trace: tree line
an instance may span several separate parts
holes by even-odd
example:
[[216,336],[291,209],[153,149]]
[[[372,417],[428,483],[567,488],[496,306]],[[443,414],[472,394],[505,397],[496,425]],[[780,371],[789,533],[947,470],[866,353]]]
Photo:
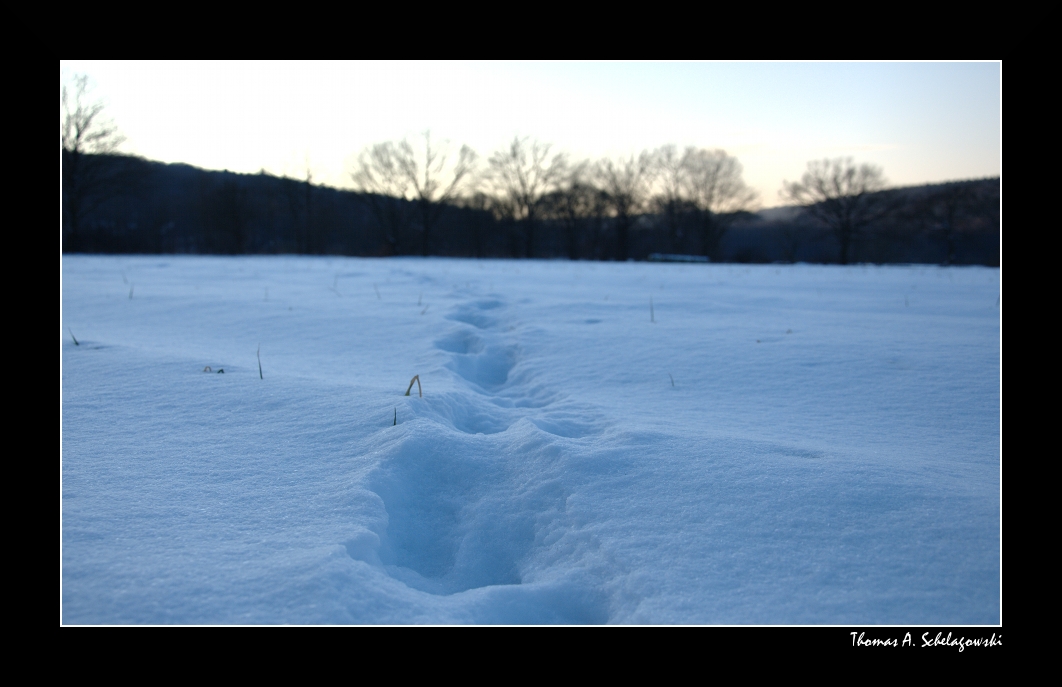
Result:
[[757,209],[757,195],[743,183],[740,163],[724,151],[690,147],[680,152],[673,144],[627,157],[606,158],[596,161],[574,161],[541,141],[518,137],[481,163],[475,152],[465,145],[451,158],[447,145],[434,143],[428,131],[416,145],[406,140],[376,144],[362,151],[351,177],[393,253],[437,254],[441,249],[435,229],[447,205],[488,213],[495,228],[510,235],[509,255],[528,258],[557,253],[543,245],[543,234],[552,227],[564,233],[562,254],[571,259],[606,256],[622,261],[632,256],[632,233],[643,227],[645,215],[663,215],[667,224],[667,240],[656,244],[664,252],[686,251],[717,259],[720,240],[731,222]]
[[468,145],[455,149],[425,133],[417,139],[379,143],[363,149],[351,174],[353,191],[314,185],[308,172],[306,179],[203,171],[186,165],[167,165],[117,153],[122,138],[97,103],[87,102],[85,78],[79,76],[61,97],[63,252],[283,253],[369,255],[428,255],[616,260],[700,256],[711,261],[920,262],[999,264],[999,180],[981,180],[903,189],[888,189],[881,169],[847,159],[812,161],[800,181],[782,183],[781,199],[800,209],[757,212],[760,199],[743,181],[741,164],[724,150],[668,145],[635,155],[578,161],[540,141],[519,137],[483,160]]

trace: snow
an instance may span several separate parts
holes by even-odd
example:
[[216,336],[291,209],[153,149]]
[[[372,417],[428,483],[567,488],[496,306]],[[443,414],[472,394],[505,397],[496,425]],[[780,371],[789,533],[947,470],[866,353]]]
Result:
[[[61,618],[63,623],[298,623],[997,624],[1001,622],[1001,463],[1000,272],[991,268],[788,266],[282,257],[64,256],[61,268]],[[425,395],[402,396],[413,375],[419,375]]]

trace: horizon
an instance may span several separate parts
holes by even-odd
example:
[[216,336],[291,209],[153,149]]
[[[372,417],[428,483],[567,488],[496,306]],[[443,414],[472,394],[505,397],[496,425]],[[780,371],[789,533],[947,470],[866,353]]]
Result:
[[841,157],[881,167],[891,188],[1001,177],[1001,62],[850,63],[584,62],[327,62],[107,62],[61,61],[61,88],[77,73],[89,76],[88,100],[103,102],[105,115],[126,139],[119,152],[162,162],[244,174],[266,173],[305,180],[309,171],[315,185],[354,190],[350,174],[359,153],[371,144],[415,138],[429,129],[435,142],[449,141],[452,154],[465,144],[478,152],[482,163],[516,136],[535,138],[576,160],[633,155],[669,144],[724,150],[742,164],[744,181],[759,193],[759,210],[789,205],[778,196],[783,182],[800,180],[809,161]]

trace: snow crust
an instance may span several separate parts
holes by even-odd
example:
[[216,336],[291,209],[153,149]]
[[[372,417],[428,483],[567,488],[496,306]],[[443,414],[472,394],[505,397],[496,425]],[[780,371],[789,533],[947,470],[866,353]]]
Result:
[[[61,294],[61,617],[63,623],[419,623],[1000,624],[1001,467],[1000,272],[990,268],[786,266],[280,257],[64,256]],[[402,396],[413,375],[419,375],[425,396]]]

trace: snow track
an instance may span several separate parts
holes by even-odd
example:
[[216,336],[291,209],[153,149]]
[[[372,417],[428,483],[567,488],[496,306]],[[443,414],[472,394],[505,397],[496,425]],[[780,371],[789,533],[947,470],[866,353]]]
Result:
[[[499,617],[500,622],[604,622],[608,614],[599,579],[576,582],[570,579],[525,584],[528,563],[550,552],[560,533],[571,533],[573,524],[565,506],[571,494],[562,483],[563,452],[556,437],[587,436],[586,423],[572,420],[570,409],[551,410],[564,395],[531,383],[530,375],[521,374],[520,322],[513,317],[508,303],[498,298],[472,298],[453,306],[443,319],[453,324],[434,341],[434,347],[449,356],[443,367],[452,373],[458,390],[411,401],[410,408],[418,418],[393,429],[397,437],[366,484],[380,497],[386,516],[378,534],[379,548],[368,554],[358,548],[354,555],[381,564],[390,576],[415,589],[433,594],[487,593],[490,587],[509,586],[504,592],[513,605],[513,614]],[[544,605],[544,599],[564,601],[560,606]]]

